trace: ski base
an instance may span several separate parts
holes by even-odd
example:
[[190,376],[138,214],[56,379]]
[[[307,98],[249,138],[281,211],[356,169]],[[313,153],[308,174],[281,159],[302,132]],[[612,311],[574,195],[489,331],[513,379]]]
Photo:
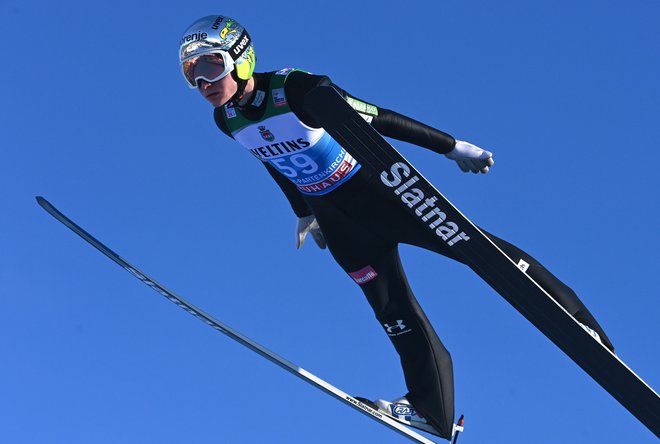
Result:
[[157,282],[135,267],[102,243],[58,210],[49,202],[39,195],[36,199],[40,206],[52,216],[142,282],[181,308],[210,326],[304,381],[396,432],[410,440],[419,444],[437,444],[387,415],[349,395],[331,384],[281,357],[228,326],[220,322]]

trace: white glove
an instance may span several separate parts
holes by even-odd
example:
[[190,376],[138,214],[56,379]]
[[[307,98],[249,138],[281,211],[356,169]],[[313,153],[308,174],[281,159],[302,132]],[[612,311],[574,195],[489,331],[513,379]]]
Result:
[[474,173],[487,173],[489,169],[494,163],[493,156],[491,152],[482,149],[467,142],[457,140],[455,147],[453,150],[445,154],[446,157],[457,162],[460,169],[464,172],[470,171]]
[[300,218],[298,218],[296,230],[296,245],[297,249],[301,248],[308,233],[311,233],[312,237],[321,250],[326,248],[326,242],[314,215],[310,215]]

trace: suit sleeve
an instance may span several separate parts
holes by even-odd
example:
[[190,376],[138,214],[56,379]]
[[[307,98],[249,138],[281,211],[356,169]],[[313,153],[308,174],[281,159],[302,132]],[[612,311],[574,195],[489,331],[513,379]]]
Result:
[[454,148],[456,141],[451,135],[406,116],[391,110],[373,105],[353,96],[335,84],[331,84],[358,113],[366,120],[382,135],[429,149],[440,154],[445,154]]
[[326,76],[310,74],[298,71],[290,74],[285,85],[287,98],[292,109],[302,122],[309,126],[317,128],[321,126],[304,110],[303,99],[305,94],[318,86],[331,86],[340,93],[349,104],[382,135],[420,146],[441,154],[451,151],[455,145],[455,140],[451,135],[391,110],[368,103],[353,96],[334,83]]

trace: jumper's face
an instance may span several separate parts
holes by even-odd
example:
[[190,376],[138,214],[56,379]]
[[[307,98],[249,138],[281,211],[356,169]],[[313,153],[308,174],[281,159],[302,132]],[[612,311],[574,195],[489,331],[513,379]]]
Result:
[[237,83],[230,74],[212,83],[202,79],[198,80],[198,89],[202,96],[215,107],[219,107],[225,105],[236,93],[238,89]]
[[203,97],[216,107],[224,105],[236,93],[238,86],[230,74],[234,68],[233,61],[224,53],[218,54],[207,54],[189,59],[183,62],[181,66],[183,74],[191,88],[198,88]]

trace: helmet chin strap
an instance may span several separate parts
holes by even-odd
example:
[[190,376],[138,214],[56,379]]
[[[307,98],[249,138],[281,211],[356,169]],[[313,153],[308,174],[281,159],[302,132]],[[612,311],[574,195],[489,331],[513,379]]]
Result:
[[236,70],[233,70],[230,74],[237,84],[237,90],[235,94],[230,98],[229,103],[233,103],[233,106],[238,107],[241,99],[243,98],[246,86],[247,86],[247,80],[240,79],[237,75]]

